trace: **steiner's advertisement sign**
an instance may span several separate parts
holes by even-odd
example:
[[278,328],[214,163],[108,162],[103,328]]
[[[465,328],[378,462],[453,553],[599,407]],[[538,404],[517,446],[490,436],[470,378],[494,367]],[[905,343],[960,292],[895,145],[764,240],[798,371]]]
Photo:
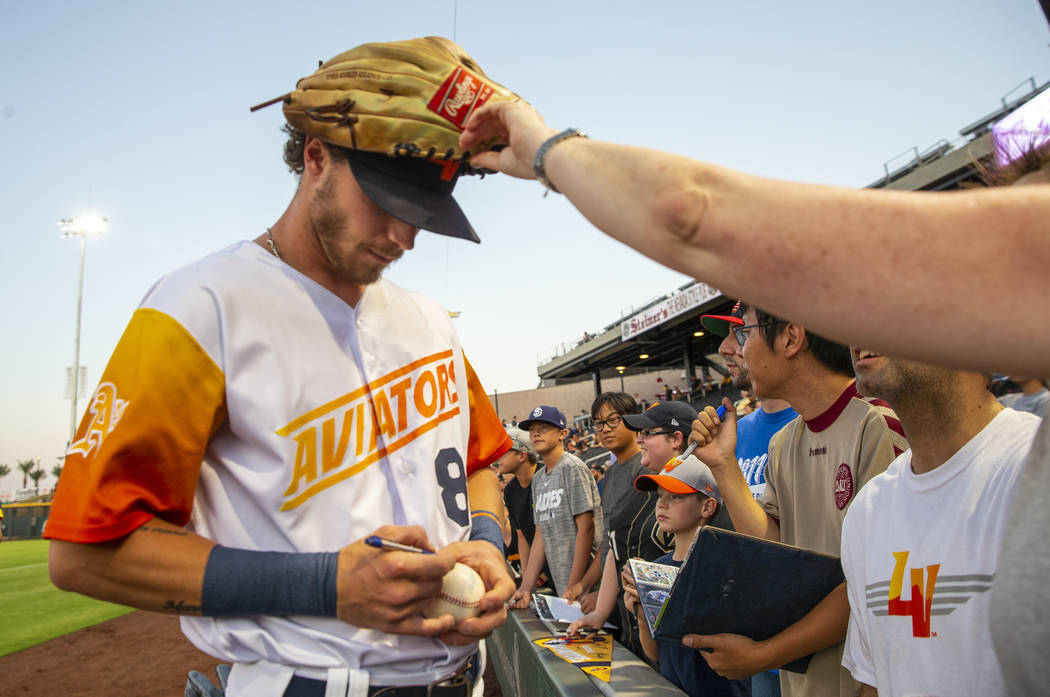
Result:
[[663,301],[644,310],[625,320],[621,324],[621,338],[625,341],[661,324],[710,300],[721,296],[721,292],[703,283],[698,282]]

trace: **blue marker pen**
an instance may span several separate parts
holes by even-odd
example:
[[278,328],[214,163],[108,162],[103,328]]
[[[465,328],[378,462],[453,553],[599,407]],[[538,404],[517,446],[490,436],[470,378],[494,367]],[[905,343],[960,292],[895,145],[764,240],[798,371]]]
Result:
[[400,551],[425,554],[434,554],[434,552],[406,545],[377,536],[369,536],[363,541],[368,545],[379,549]]

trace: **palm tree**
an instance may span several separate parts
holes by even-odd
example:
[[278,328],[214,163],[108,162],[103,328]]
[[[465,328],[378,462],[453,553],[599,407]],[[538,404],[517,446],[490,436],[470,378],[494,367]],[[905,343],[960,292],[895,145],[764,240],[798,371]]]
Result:
[[39,468],[29,472],[28,476],[34,481],[34,488],[39,489],[39,481],[45,474],[43,469]]
[[56,465],[52,468],[51,473],[56,479],[56,481],[60,477],[63,467],[62,465]]
[[0,479],[8,475],[11,471],[10,467],[6,464],[0,464]]
[[27,488],[27,482],[29,474],[33,469],[36,464],[35,460],[31,459],[26,460],[20,460],[17,465],[18,469],[22,471],[23,475],[23,488]]

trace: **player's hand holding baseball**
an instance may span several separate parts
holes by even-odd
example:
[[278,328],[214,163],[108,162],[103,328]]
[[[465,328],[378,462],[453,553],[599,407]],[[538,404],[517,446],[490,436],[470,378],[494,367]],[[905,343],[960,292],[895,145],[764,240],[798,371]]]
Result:
[[504,557],[494,545],[484,540],[453,543],[439,550],[437,555],[452,564],[460,562],[474,569],[481,577],[487,590],[478,603],[481,612],[478,616],[464,619],[441,636],[442,641],[456,645],[472,643],[487,636],[496,628],[505,623],[507,616],[507,602],[515,590],[515,585],[507,571]]
[[735,452],[737,439],[736,416],[735,408],[730,400],[723,398],[723,404],[726,408],[725,416],[720,420],[714,407],[708,406],[699,412],[693,423],[689,441],[699,444],[693,454],[714,471],[726,465],[736,466]]
[[522,179],[534,179],[533,162],[536,152],[544,141],[558,132],[549,128],[534,109],[523,101],[491,101],[473,113],[468,120],[460,137],[460,147],[471,151],[477,144],[494,138],[496,143],[508,145],[502,150],[481,152],[471,156],[471,165],[496,170]]
[[[421,613],[423,607],[441,590],[442,578],[452,567],[456,560],[446,555],[379,550],[369,546],[360,540],[340,550],[337,585],[339,618],[354,625],[376,629],[390,633],[436,636],[452,630],[454,623],[453,617],[424,618]],[[422,527],[384,526],[375,531],[372,535],[422,549],[433,550]]]

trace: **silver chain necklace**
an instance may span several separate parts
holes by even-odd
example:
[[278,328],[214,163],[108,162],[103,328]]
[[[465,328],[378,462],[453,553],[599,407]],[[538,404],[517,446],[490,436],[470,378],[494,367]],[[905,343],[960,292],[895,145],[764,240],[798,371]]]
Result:
[[278,260],[282,260],[272,235],[272,232],[270,228],[267,228],[267,241],[269,246],[272,253]]

